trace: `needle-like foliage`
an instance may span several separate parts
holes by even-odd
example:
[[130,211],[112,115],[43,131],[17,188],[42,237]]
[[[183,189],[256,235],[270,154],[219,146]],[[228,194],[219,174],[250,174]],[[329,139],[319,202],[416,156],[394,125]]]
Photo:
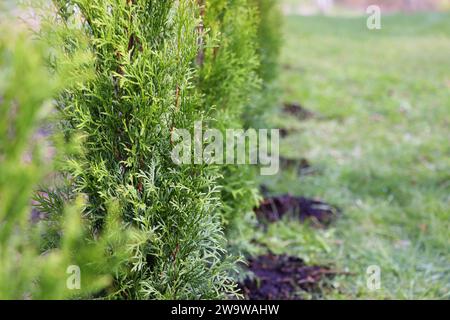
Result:
[[[98,296],[122,299],[206,299],[236,296],[236,288],[232,276],[237,261],[227,251],[233,243],[224,236],[235,237],[239,224],[250,217],[259,198],[254,179],[254,171],[249,166],[193,164],[176,165],[170,153],[174,147],[174,130],[180,128],[193,130],[195,122],[202,121],[204,126],[221,130],[243,128],[247,123],[244,116],[259,108],[267,69],[271,55],[261,48],[263,33],[261,29],[260,9],[254,0],[54,0],[52,10],[58,13],[42,25],[42,35],[54,48],[63,47],[64,56],[52,55],[49,61],[52,69],[57,75],[81,47],[93,57],[80,72],[89,74],[88,78],[62,93],[57,98],[60,128],[66,140],[81,140],[81,152],[71,155],[60,168],[66,179],[65,187],[46,192],[44,197],[39,197],[40,209],[51,217],[57,217],[63,204],[75,194],[84,194],[87,200],[83,214],[90,223],[90,234],[94,238],[105,229],[108,204],[116,203],[126,226],[141,230],[130,249],[132,256],[115,276],[113,284]],[[60,246],[57,239],[49,245]]]
[[135,250],[126,272],[118,274],[109,297],[132,299],[195,299],[222,298],[236,291],[229,275],[235,264],[230,263],[225,249],[226,241],[223,235],[219,209],[221,205],[217,169],[203,165],[175,165],[170,157],[173,146],[172,133],[175,128],[194,128],[194,122],[209,116],[201,106],[201,99],[193,83],[196,73],[194,62],[197,56],[199,11],[196,1],[156,1],[54,0],[58,10],[58,19],[66,29],[61,35],[69,54],[72,46],[77,47],[75,33],[81,30],[88,40],[94,59],[94,76],[78,90],[66,90],[58,101],[66,135],[82,134],[84,138],[82,155],[71,159],[68,171],[73,180],[74,191],[86,194],[89,199],[85,213],[94,226],[94,233],[103,228],[107,202],[119,201],[125,223],[140,229],[147,236]]
[[[208,31],[203,41],[201,54],[197,60],[199,71],[198,86],[204,97],[203,101],[205,112],[209,111],[214,121],[209,124],[223,131],[227,129],[241,129],[261,124],[260,116],[275,104],[275,92],[267,91],[276,77],[276,63],[280,41],[278,37],[279,22],[276,18],[278,12],[274,0],[211,0],[200,1],[202,24]],[[248,231],[246,222],[252,219],[253,209],[258,203],[259,197],[255,180],[255,170],[248,165],[226,165],[220,167],[222,178],[219,182],[221,186],[222,208],[224,222],[230,241],[241,238],[237,234]]]
[[[53,157],[48,154],[57,145],[56,140],[52,148],[42,137],[41,127],[53,109],[52,97],[63,88],[73,84],[70,69],[60,68],[60,77],[50,74],[46,65],[47,47],[30,40],[30,34],[19,28],[13,29],[2,23],[0,27],[0,299],[57,299],[90,295],[108,286],[112,279],[110,275],[116,272],[122,260],[126,259],[124,241],[126,232],[122,233],[122,227],[117,215],[110,210],[106,218],[105,228],[95,241],[88,236],[86,225],[82,220],[81,213],[84,204],[81,197],[70,205],[65,204],[61,206],[62,221],[60,231],[60,247],[41,253],[42,244],[44,240],[41,234],[48,232],[48,225],[32,214],[32,197],[39,185],[45,182],[46,178],[54,168],[53,159],[65,157],[66,147],[60,146]],[[70,286],[71,267],[77,268],[80,272],[74,275],[75,286]],[[5,22],[12,23],[3,16]]]

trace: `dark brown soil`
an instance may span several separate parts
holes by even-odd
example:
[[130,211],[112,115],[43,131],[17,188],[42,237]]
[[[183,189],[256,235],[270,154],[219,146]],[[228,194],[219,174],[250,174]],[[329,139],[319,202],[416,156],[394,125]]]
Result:
[[280,136],[283,138],[287,137],[289,134],[289,130],[284,128],[281,128],[280,131]]
[[301,175],[307,175],[312,174],[316,171],[315,170],[312,166],[307,159],[301,158],[303,159],[293,159],[282,157],[280,157],[280,167],[283,169],[293,169],[297,170],[298,174]]
[[289,195],[280,195],[282,196],[268,197],[263,200],[258,208],[255,208],[255,213],[258,219],[262,223],[269,223],[281,220],[285,216],[302,221],[308,220],[318,227],[323,227],[328,225],[336,218],[339,213],[339,210],[319,200],[302,197],[296,197]]
[[306,266],[303,260],[295,257],[284,255],[276,255],[269,253],[269,254],[249,259],[249,270],[253,273],[254,277],[245,279],[240,285],[243,293],[248,300],[296,300],[302,298],[302,291],[311,293],[318,292],[321,286],[321,282],[327,278],[332,278],[335,274],[329,268],[318,266]]
[[301,105],[297,103],[285,103],[282,111],[293,116],[299,119],[300,120],[306,120],[315,117],[316,115],[315,113],[309,110],[308,110]]

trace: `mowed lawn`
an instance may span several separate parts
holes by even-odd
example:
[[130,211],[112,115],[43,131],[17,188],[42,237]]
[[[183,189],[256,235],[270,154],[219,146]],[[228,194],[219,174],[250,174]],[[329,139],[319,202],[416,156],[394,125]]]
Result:
[[[302,257],[310,263],[330,264],[334,269],[350,273],[334,278],[323,292],[322,298],[450,299],[450,92],[450,15],[440,14],[386,16],[382,18],[382,31],[368,31],[365,18],[289,16],[285,21],[285,46],[283,51],[281,88],[284,102],[296,102],[317,114],[313,119],[300,121],[281,113],[272,118],[275,126],[289,128],[291,133],[282,140],[281,151],[282,156],[294,159],[306,158],[313,167],[308,174],[300,175],[294,170],[285,170],[276,177],[268,177],[261,179],[275,194],[288,193],[319,198],[339,207],[343,214],[330,229],[318,230],[297,223],[284,221],[270,226],[266,233],[257,235],[259,241],[276,253],[288,253]],[[367,285],[366,269],[373,265],[379,266],[381,271],[381,290],[370,291]]]

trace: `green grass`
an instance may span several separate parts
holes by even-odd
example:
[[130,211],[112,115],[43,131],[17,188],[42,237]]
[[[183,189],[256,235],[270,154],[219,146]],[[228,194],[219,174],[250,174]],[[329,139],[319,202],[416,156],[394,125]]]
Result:
[[[344,214],[329,230],[315,230],[293,223],[280,222],[269,229],[267,235],[257,234],[257,238],[275,252],[288,252],[304,258],[311,263],[330,263],[340,270],[352,272],[352,276],[340,276],[333,281],[334,289],[326,292],[324,298],[365,299],[446,299],[450,298],[450,142],[450,16],[443,14],[423,14],[417,15],[383,17],[381,31],[369,31],[363,18],[286,17],[282,80],[283,101],[298,102],[321,116],[315,119],[299,122],[280,114],[275,123],[291,127],[296,131],[282,141],[282,155],[294,158],[306,158],[318,169],[315,175],[298,177],[294,172],[286,171],[275,177],[266,177],[261,180],[277,193],[288,193],[320,198],[341,208]],[[369,291],[366,285],[366,268],[371,265],[378,265],[381,269],[381,290]]]

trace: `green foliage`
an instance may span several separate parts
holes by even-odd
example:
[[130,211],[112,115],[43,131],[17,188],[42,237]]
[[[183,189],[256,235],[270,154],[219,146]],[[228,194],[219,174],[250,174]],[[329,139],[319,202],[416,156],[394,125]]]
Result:
[[279,72],[279,57],[282,41],[281,25],[282,21],[281,11],[279,7],[279,1],[273,0],[251,0],[257,8],[259,15],[259,21],[257,31],[258,40],[257,47],[257,51],[261,62],[258,72],[259,76],[262,78],[264,86],[271,85],[277,79]]
[[257,55],[257,15],[254,7],[250,6],[247,0],[210,0],[204,6],[204,24],[208,33],[204,49],[204,58],[200,65],[199,80],[199,88],[204,95],[205,110],[214,109],[215,115],[218,119],[218,125],[227,128],[238,128],[242,126],[241,116],[245,107],[249,105],[251,95],[259,91],[261,81],[257,74],[259,59]]
[[279,58],[282,42],[282,36],[281,31],[282,19],[279,0],[249,0],[256,8],[259,18],[257,28],[257,51],[260,62],[257,72],[262,81],[261,89],[258,94],[253,96],[254,101],[244,113],[245,125],[256,127],[267,127],[273,114],[280,102],[280,89],[278,85],[279,65]]
[[[267,98],[276,96],[271,88],[277,72],[276,64],[280,43],[278,14],[273,0],[211,0],[202,3],[203,20],[207,33],[199,65],[199,88],[204,97],[203,102],[205,112],[209,112],[214,120],[211,125],[224,131],[231,128],[237,129],[259,124],[260,115],[272,107]],[[235,166],[220,166],[222,177],[219,182],[222,187],[222,207],[223,217],[229,239],[243,239],[243,233],[248,233],[253,214],[253,208],[260,202],[255,179],[255,170],[247,165]],[[238,244],[233,241],[229,242],[242,248],[244,243]]]
[[[7,254],[14,259],[4,259],[0,283],[10,297],[55,298],[66,297],[94,297],[116,299],[203,299],[237,297],[236,286],[231,276],[237,261],[226,251],[237,244],[226,240],[224,229],[230,239],[248,227],[259,197],[254,180],[254,170],[247,166],[175,165],[170,157],[174,144],[172,133],[177,128],[193,129],[196,120],[221,130],[242,128],[249,124],[243,117],[259,107],[267,76],[273,69],[271,47],[260,48],[266,35],[261,25],[267,18],[259,19],[260,8],[251,0],[174,1],[136,0],[54,0],[50,6],[43,0],[44,9],[57,15],[44,14],[40,27],[40,38],[50,46],[34,57],[33,50],[15,48],[2,65],[15,67],[13,75],[27,74],[28,87],[6,72],[0,88],[3,106],[0,122],[0,161],[4,162],[0,172],[1,213],[18,216],[0,225],[2,255]],[[58,112],[51,114],[54,134],[52,141],[56,154],[45,159],[38,153],[49,149],[35,146],[27,164],[19,158],[29,149],[33,130],[42,123],[41,110],[55,102]],[[80,265],[83,275],[82,290],[71,295],[60,280],[69,264]],[[28,223],[30,199],[35,194],[36,207],[47,218],[35,226]],[[21,265],[17,283],[6,280]],[[21,183],[10,187],[5,184],[12,179]],[[51,104],[43,104],[51,97],[57,97]],[[32,289],[28,284],[34,279],[38,280]],[[21,59],[31,63],[13,64]],[[27,268],[31,265],[37,266],[32,273]],[[12,131],[17,141],[9,139]],[[15,263],[18,255],[23,262]]]
[[[53,1],[58,8],[59,17],[66,29],[61,34],[62,42],[77,47],[76,34],[82,30],[89,43],[89,49],[94,55],[94,77],[75,90],[66,90],[59,100],[66,136],[81,134],[84,138],[82,155],[71,158],[67,170],[73,178],[74,189],[87,195],[89,199],[85,213],[94,226],[94,233],[103,228],[107,202],[119,201],[125,224],[139,228],[144,235],[125,271],[117,275],[109,298],[146,299],[194,299],[223,298],[235,290],[229,274],[234,267],[225,250],[226,241],[223,235],[219,210],[220,204],[217,168],[195,165],[176,166],[170,157],[173,144],[171,134],[174,128],[193,128],[194,122],[208,116],[199,106],[201,99],[192,83],[196,73],[192,63],[197,57],[197,4],[193,1],[78,1]],[[54,65],[58,71],[58,61]]]
[[[108,285],[111,279],[108,275],[114,272],[121,259],[125,259],[120,223],[116,214],[108,214],[107,225],[103,233],[95,242],[88,240],[85,228],[80,215],[83,202],[80,198],[70,206],[62,206],[63,222],[60,231],[61,244],[59,248],[41,254],[40,250],[43,239],[40,234],[47,232],[47,226],[45,222],[36,223],[31,220],[31,198],[37,187],[53,168],[53,162],[48,155],[49,147],[37,132],[54,107],[50,97],[70,83],[61,79],[70,79],[70,74],[61,67],[61,78],[51,75],[45,65],[45,58],[48,48],[29,40],[30,35],[19,28],[19,31],[0,25],[0,266],[0,299],[57,299],[84,296],[94,293]],[[80,290],[69,290],[67,283],[68,277],[67,268],[73,264],[80,268]],[[58,152],[58,157],[62,157],[66,151],[61,148]]]
[[[203,104],[205,111],[212,115],[213,120],[210,125],[225,132],[226,129],[237,129],[243,127],[242,115],[246,107],[251,103],[250,98],[260,90],[261,81],[257,74],[259,61],[256,50],[257,29],[257,19],[256,12],[253,7],[249,5],[247,0],[211,0],[203,4],[203,13],[202,20],[207,31],[203,51],[203,58],[198,64],[199,72],[198,87],[203,96]],[[222,213],[223,220],[227,228],[228,236],[232,238],[231,232],[239,231],[240,220],[246,215],[252,214],[252,208],[257,204],[258,196],[254,181],[254,171],[247,165],[221,165],[220,169],[222,178],[218,181],[221,187]]]

